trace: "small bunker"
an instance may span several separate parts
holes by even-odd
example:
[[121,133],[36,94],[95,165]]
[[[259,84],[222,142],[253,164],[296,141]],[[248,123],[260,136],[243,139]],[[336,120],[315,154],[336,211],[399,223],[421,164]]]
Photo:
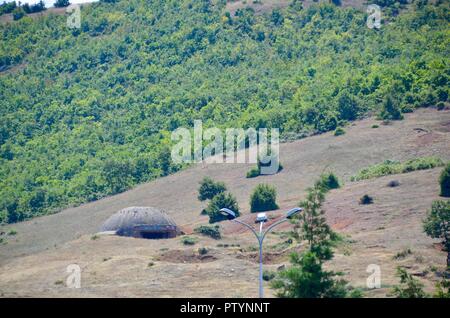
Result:
[[129,207],[118,212],[105,221],[100,230],[102,232],[115,232],[115,235],[149,239],[164,239],[176,237],[179,233],[179,229],[173,220],[161,210],[151,207]]

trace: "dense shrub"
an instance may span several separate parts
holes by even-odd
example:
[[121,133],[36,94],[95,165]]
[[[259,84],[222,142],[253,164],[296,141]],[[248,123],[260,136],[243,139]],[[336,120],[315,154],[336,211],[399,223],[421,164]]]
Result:
[[450,229],[450,200],[442,201],[444,200],[433,201],[431,211],[427,215],[426,219],[423,222],[424,232],[429,236],[436,239],[441,239],[445,250],[447,251],[447,266],[450,270],[450,239],[449,235]]
[[416,279],[403,268],[397,268],[397,274],[400,279],[400,285],[394,286],[391,294],[397,298],[424,298],[427,296],[423,289],[424,285]]
[[328,172],[321,175],[318,181],[317,180],[317,185],[323,189],[324,191],[328,191],[334,189],[340,188],[340,185],[339,180],[336,175],[332,172]]
[[366,194],[360,199],[360,204],[365,205],[372,204],[373,202],[373,198],[370,196]]
[[211,226],[202,225],[194,229],[194,230],[196,233],[211,237],[211,238],[216,239],[221,239],[221,234],[219,225]]
[[4,2],[1,4],[0,5],[0,15],[11,13],[12,13],[17,6],[16,2],[15,1],[12,1],[8,2]]
[[209,252],[207,248],[203,247],[199,247],[201,248],[198,248],[198,254],[201,255],[205,255]]
[[270,281],[276,277],[276,273],[272,271],[264,270],[263,273],[263,280],[266,281]]
[[402,163],[402,162],[387,160],[380,164],[377,164],[368,168],[359,171],[357,175],[352,177],[351,180],[355,181],[374,178],[388,175],[411,172],[411,171],[431,169],[437,167],[444,165],[443,161],[439,158],[433,157],[424,157],[420,158],[412,159]]
[[440,195],[444,197],[450,197],[450,163],[449,163],[442,172],[439,179],[440,187]]
[[[260,160],[258,157],[257,166],[248,171],[246,175],[246,178],[253,178],[261,175],[261,168],[264,167],[270,167],[272,163],[272,161],[265,162],[265,163]],[[279,162],[278,161],[278,166],[277,173],[283,170],[283,167],[281,163]]]
[[250,200],[251,212],[261,212],[266,211],[275,210],[279,208],[276,202],[276,189],[270,185],[264,184],[259,184],[254,190],[251,196]]
[[335,137],[336,136],[340,136],[345,134],[346,133],[344,129],[341,127],[337,127],[334,132]]
[[26,13],[25,12],[23,8],[21,7],[16,7],[12,12],[13,20],[19,20],[24,17]]
[[256,177],[260,175],[260,171],[259,167],[255,167],[253,168],[247,172],[246,178],[252,178]]
[[197,240],[195,238],[188,236],[184,236],[181,240],[181,242],[185,245],[192,245],[196,244]]
[[380,113],[380,118],[384,120],[399,120],[403,119],[403,115],[401,113],[400,108],[397,102],[392,98],[393,97],[388,95],[385,99],[382,106],[382,109]]
[[205,211],[209,218],[209,222],[212,223],[219,222],[228,219],[228,217],[224,215],[220,212],[220,209],[227,208],[233,210],[236,214],[236,216],[239,216],[239,208],[236,200],[234,196],[228,193],[224,193],[222,192],[215,196],[209,203]]
[[387,186],[390,187],[398,187],[400,184],[401,183],[397,180],[393,180],[389,182]]
[[226,187],[224,183],[222,182],[214,182],[211,178],[207,177],[205,177],[200,183],[198,199],[201,201],[209,200],[211,199],[218,194],[226,191]]

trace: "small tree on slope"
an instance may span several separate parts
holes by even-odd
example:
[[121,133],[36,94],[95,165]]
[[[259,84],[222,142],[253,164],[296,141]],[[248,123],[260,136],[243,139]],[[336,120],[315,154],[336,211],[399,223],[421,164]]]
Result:
[[450,268],[450,201],[433,201],[431,210],[428,214],[423,224],[425,233],[432,238],[441,239],[445,249],[447,252],[447,268]]

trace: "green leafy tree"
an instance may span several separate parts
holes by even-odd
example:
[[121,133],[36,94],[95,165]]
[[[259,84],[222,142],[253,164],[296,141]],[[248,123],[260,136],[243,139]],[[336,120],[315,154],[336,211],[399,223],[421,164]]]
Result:
[[102,173],[111,194],[114,194],[122,192],[128,188],[132,183],[132,178],[131,180],[132,172],[131,166],[129,162],[124,162],[109,160],[105,162]]
[[392,96],[388,95],[384,100],[383,102],[382,109],[380,115],[381,119],[388,120],[399,120],[403,119],[403,115],[402,115],[399,107],[397,102],[394,100]]
[[54,7],[58,8],[62,7],[66,7],[70,5],[70,1],[68,0],[56,0],[54,4]]
[[450,268],[450,201],[433,201],[431,210],[423,222],[423,225],[425,233],[432,238],[441,239],[444,247],[447,252],[447,267]]
[[300,237],[308,242],[311,251],[315,253],[321,260],[328,260],[333,257],[332,248],[332,243],[337,237],[336,233],[334,233],[326,222],[325,213],[322,207],[325,197],[325,193],[324,189],[318,181],[313,188],[308,189],[308,193],[306,199],[302,202],[300,202],[300,206],[303,207],[303,211],[300,215],[301,227]]
[[201,201],[210,200],[215,196],[218,194],[226,191],[226,187],[224,183],[222,182],[215,182],[209,177],[205,177],[200,183],[198,199]]
[[238,205],[236,200],[234,196],[228,193],[222,192],[213,197],[204,212],[209,216],[209,223],[213,223],[222,221],[228,219],[228,217],[224,215],[220,212],[220,209],[225,208],[231,209],[235,212],[237,217],[240,214]]
[[439,182],[440,184],[440,195],[444,197],[450,197],[450,164],[449,162],[442,172],[440,176]]
[[332,247],[333,243],[336,239],[336,235],[327,224],[322,207],[325,191],[318,181],[315,186],[309,189],[307,197],[300,205],[304,209],[299,218],[302,223],[299,238],[308,242],[309,249],[301,255],[294,253],[291,257],[291,261],[292,267],[280,272],[277,278],[273,281],[272,286],[277,292],[277,297],[302,298],[339,298],[351,296],[348,292],[347,282],[345,280],[336,278],[342,274],[323,270],[323,263],[333,257]]
[[254,190],[251,195],[250,202],[251,212],[259,212],[275,210],[279,208],[276,202],[276,189],[268,184],[259,184]]

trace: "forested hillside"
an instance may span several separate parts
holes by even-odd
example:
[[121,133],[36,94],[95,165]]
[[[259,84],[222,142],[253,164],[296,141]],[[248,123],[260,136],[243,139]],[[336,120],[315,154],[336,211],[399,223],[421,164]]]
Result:
[[449,2],[428,5],[422,0],[401,9],[398,15],[390,15],[398,10],[386,10],[385,22],[379,30],[366,27],[367,14],[352,8],[342,8],[333,4],[318,4],[303,10],[299,0],[284,9],[256,16],[252,10],[239,10],[233,18],[226,13],[224,1],[190,0],[124,0],[95,3],[81,9],[81,29],[70,30],[66,25],[66,17],[52,14],[36,19],[28,17],[0,26],[0,222],[14,222],[123,191],[134,185],[181,169],[170,162],[170,132],[179,126],[192,126],[194,119],[201,119],[205,127],[279,127],[284,138],[297,138],[316,132],[323,132],[370,113],[381,114],[387,119],[397,110],[406,112],[448,101],[449,57]]

